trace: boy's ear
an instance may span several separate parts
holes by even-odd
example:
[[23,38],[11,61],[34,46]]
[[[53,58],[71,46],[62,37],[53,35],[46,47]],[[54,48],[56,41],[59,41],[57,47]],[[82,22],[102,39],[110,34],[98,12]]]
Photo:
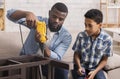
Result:
[[102,23],[100,23],[99,25],[100,29],[102,27]]

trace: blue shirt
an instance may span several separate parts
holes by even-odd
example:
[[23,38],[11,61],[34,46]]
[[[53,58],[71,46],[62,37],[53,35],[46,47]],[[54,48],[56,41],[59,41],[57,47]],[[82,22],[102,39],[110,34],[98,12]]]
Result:
[[101,60],[103,56],[107,56],[108,57],[112,55],[112,51],[111,53],[112,47],[112,39],[105,31],[104,32],[102,28],[101,31],[98,37],[94,40],[91,40],[93,39],[89,36],[87,34],[84,30],[84,32],[80,32],[77,37],[72,49],[76,52],[80,53],[81,57],[80,62],[83,68],[84,67],[87,69],[91,70],[96,68],[100,62],[100,60]]
[[[54,58],[58,60],[61,60],[63,56],[67,50],[70,44],[71,44],[72,38],[70,33],[62,26],[62,27],[59,31],[55,33],[52,39],[49,47],[51,54],[50,53],[50,58]],[[29,28],[30,30],[30,32],[24,44],[24,49],[23,47],[20,54],[23,55],[36,54],[38,52],[39,46],[38,42],[35,41],[35,29],[33,28]],[[12,9],[7,11],[7,15],[8,19],[16,23],[22,24],[22,25],[26,26],[25,19],[26,18],[23,18],[19,20],[17,20],[17,21],[11,18],[10,19],[10,15],[16,11],[17,10]],[[48,18],[44,18],[40,16],[38,16],[38,20],[43,21],[46,23],[48,29]],[[25,52],[24,50],[25,48]]]

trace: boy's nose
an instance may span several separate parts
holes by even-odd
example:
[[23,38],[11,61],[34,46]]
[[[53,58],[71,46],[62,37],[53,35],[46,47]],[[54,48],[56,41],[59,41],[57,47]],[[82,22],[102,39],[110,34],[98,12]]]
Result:
[[85,29],[86,31],[90,29],[86,26]]

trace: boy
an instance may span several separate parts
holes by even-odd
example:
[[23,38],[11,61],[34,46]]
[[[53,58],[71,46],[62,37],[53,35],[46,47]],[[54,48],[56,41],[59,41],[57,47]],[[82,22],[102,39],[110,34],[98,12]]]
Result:
[[111,53],[112,47],[112,39],[101,27],[102,25],[103,15],[101,11],[96,9],[92,9],[88,11],[87,12],[84,16],[85,16],[85,31],[79,33],[75,42],[72,49],[74,50],[74,62],[75,62],[74,66],[73,75],[74,79],[85,79],[87,76],[87,79],[106,79],[103,73],[103,69],[107,62],[108,57],[111,56],[112,56],[112,51]]

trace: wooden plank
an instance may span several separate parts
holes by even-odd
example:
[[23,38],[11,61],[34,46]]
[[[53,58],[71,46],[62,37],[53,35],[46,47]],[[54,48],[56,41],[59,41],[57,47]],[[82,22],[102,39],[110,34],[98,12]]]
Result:
[[[49,79],[54,79],[54,68],[57,67],[67,69],[69,70],[69,64],[65,62],[57,60],[55,60],[45,57],[43,59],[43,57],[36,55],[38,56],[34,55],[30,55],[32,56],[21,56],[13,58],[8,58],[3,60],[5,61],[1,63],[0,68],[0,74],[2,70],[3,71],[7,71],[8,73],[8,77],[3,77],[5,78],[0,77],[0,79],[2,78],[3,79],[14,79],[19,77],[20,75],[20,78],[25,79],[43,79],[42,74],[41,68],[38,68],[42,65],[48,64],[49,66],[49,73],[48,75]],[[36,74],[40,73],[39,74],[39,75]],[[20,72],[22,73],[19,73]],[[33,72],[35,73],[32,73]]]

